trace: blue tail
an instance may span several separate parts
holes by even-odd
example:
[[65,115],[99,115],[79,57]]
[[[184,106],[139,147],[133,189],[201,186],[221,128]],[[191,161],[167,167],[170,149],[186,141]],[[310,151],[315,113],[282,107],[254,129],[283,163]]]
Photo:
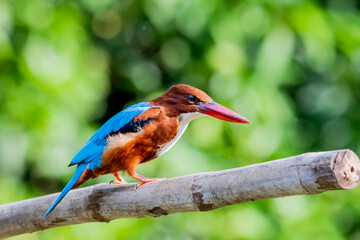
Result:
[[65,196],[71,189],[75,184],[85,170],[88,165],[89,164],[79,164],[77,167],[75,172],[73,176],[66,186],[64,188],[58,197],[51,206],[45,214],[44,217],[46,217],[57,205]]

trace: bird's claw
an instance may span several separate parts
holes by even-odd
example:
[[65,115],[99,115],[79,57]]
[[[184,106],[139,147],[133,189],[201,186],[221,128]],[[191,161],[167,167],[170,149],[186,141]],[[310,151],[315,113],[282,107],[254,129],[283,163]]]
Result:
[[141,186],[146,183],[155,181],[167,179],[165,178],[148,178],[136,184],[135,189],[137,189]]
[[112,182],[111,180],[109,184],[123,184],[127,183],[127,182],[123,180],[124,181],[112,180]]

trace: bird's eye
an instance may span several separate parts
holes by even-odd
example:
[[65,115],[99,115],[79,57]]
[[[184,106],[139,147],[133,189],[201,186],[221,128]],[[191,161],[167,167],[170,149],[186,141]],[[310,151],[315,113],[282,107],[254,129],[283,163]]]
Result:
[[196,96],[192,95],[188,95],[188,100],[193,103],[197,103],[199,100]]

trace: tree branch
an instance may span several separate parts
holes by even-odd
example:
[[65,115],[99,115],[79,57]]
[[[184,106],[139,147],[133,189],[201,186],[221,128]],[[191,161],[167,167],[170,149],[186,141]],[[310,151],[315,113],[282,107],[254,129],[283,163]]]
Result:
[[272,198],[306,194],[317,194],[329,190],[348,189],[355,188],[360,183],[360,162],[355,153],[349,150],[340,150],[327,152],[308,153],[297,156],[239,168],[216,172],[209,172],[173,178],[145,184],[138,189],[134,189],[135,184],[114,185],[100,184],[71,191],[48,217],[43,217],[44,213],[59,194],[53,194],[0,206],[0,238],[8,237],[25,233],[29,233],[50,228],[89,222],[108,222],[114,219],[121,218],[155,217],[182,212],[206,211],[230,205]]

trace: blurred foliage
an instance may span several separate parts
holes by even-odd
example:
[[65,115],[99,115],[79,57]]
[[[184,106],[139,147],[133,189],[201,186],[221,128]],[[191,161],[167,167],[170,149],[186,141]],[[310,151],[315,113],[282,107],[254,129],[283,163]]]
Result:
[[[151,177],[170,177],[205,171],[212,171],[236,167],[307,152],[348,148],[360,153],[360,29],[359,0],[325,0],[319,1],[297,0],[270,1],[266,0],[245,1],[205,0],[101,0],[0,0],[0,174],[1,204],[60,191],[70,178],[74,170],[66,167],[74,154],[101,124],[124,107],[136,102],[153,99],[173,84],[184,83],[203,89],[215,100],[252,120],[253,125],[239,125],[203,117],[191,123],[185,135],[173,149],[159,159],[139,167],[139,173]],[[155,218],[117,220],[107,224],[97,223],[65,227],[17,237],[13,239],[277,239],[360,239],[360,190],[332,192],[314,196],[301,196],[270,200],[233,206],[205,213],[187,213]],[[104,176],[89,183],[110,181],[111,176]]]

